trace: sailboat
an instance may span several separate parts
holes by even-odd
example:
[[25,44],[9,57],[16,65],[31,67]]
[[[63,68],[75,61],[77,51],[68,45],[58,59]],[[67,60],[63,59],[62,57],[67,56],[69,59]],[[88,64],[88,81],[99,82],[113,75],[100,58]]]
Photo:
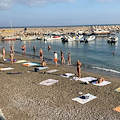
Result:
[[[14,31],[6,31],[7,35],[8,36],[4,35],[6,36],[2,39],[5,41],[16,41],[16,37],[14,36],[12,35],[14,34],[9,34],[13,32]],[[11,30],[12,28],[12,23],[10,19]]]

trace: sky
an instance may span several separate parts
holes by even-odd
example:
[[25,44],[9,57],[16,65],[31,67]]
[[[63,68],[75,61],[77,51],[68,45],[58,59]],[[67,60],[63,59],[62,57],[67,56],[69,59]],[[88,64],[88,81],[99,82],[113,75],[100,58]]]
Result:
[[10,20],[11,22],[13,27],[30,26],[63,26],[82,25],[90,25],[109,24],[120,24],[120,0],[0,0],[0,27],[10,27]]

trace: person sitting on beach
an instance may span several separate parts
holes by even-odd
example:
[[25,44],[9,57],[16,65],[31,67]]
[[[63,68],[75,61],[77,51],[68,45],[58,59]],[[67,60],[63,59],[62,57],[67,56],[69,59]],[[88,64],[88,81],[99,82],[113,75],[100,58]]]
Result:
[[102,77],[100,77],[99,79],[98,77],[96,84],[99,84],[104,81],[106,80],[108,80]]
[[47,65],[45,61],[43,60],[41,64],[41,67],[47,67]]
[[14,55],[12,50],[10,53],[10,59],[13,65],[13,57]]
[[81,67],[82,69],[81,61],[80,63],[78,59],[77,62],[77,66],[78,78],[81,78]]
[[3,60],[5,59],[5,48],[4,47],[2,48]]

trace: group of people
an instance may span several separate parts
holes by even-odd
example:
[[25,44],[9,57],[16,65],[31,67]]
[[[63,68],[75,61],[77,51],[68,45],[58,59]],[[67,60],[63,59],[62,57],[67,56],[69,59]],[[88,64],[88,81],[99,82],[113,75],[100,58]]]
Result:
[[[46,67],[47,67],[47,65],[43,58],[43,53],[45,52],[42,51],[42,47],[39,51],[40,59],[42,62],[41,66]],[[81,71],[82,65],[80,61],[78,59],[77,61],[77,68],[78,78],[81,78]],[[10,59],[13,65],[14,50],[13,45],[11,45],[10,48],[11,49],[10,53],[9,57],[10,55]],[[61,55],[61,65],[65,65],[65,60],[64,55],[62,51],[63,50],[60,51]],[[58,62],[58,55],[55,51],[54,53],[54,60],[56,67],[58,65],[57,60]],[[105,78],[101,77],[99,79],[98,77],[96,84],[98,84],[104,81],[105,80],[107,80]],[[68,55],[67,65],[71,65],[71,56],[69,52]],[[5,47],[2,48],[3,60],[5,59]],[[26,48],[24,44],[21,48],[22,48],[22,53],[25,53]],[[36,46],[33,46],[33,50],[35,54],[36,51]],[[48,46],[48,50],[51,50],[51,46]]]

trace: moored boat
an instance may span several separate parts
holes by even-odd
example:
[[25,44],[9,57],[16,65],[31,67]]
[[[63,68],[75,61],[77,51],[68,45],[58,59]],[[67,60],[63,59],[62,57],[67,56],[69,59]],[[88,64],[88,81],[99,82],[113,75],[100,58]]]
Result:
[[109,36],[111,32],[106,30],[98,29],[94,29],[93,32],[94,35],[97,36]]
[[14,37],[10,36],[6,36],[8,37],[4,37],[3,40],[6,41],[16,41],[16,37],[12,36]]
[[80,39],[80,42],[86,42],[84,43],[89,42],[95,40],[95,35],[92,35],[87,38],[84,38],[84,37]]
[[120,39],[116,36],[111,36],[109,37],[107,42],[110,43],[115,43]]
[[57,40],[61,40],[62,36],[53,36],[49,35],[51,36],[46,36],[44,37],[44,41],[50,41]]
[[24,36],[26,37],[21,37],[21,41],[25,41],[36,40],[36,37],[34,36]]

